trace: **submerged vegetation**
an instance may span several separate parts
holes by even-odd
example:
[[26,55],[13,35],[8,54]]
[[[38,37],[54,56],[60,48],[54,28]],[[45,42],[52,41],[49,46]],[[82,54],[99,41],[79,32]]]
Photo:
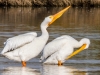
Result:
[[66,6],[70,5],[75,6],[100,6],[100,0],[0,0],[0,6]]

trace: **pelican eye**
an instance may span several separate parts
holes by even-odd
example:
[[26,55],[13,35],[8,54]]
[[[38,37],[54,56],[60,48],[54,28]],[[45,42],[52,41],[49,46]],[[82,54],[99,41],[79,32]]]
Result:
[[48,17],[52,19],[53,17],[54,16],[50,16]]

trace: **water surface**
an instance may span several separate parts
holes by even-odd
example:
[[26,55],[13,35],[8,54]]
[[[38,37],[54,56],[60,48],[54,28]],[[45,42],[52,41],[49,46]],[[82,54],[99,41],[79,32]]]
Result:
[[[26,68],[22,68],[20,63],[10,60],[2,56],[0,56],[0,74],[3,75],[29,75],[27,74],[34,75],[74,75],[99,75],[100,73],[100,8],[79,8],[75,7],[77,8],[71,8],[66,12],[64,13],[62,17],[61,17],[57,20],[47,29],[50,35],[48,42],[59,36],[64,35],[69,35],[73,37],[78,40],[82,39],[83,38],[89,38],[91,41],[90,47],[86,50],[83,51],[72,58],[68,60],[64,63],[64,66],[50,65],[41,65],[43,64],[39,62],[39,57],[36,58],[29,61]],[[38,33],[38,37],[41,34],[40,25],[46,16],[54,14],[63,9],[65,7],[53,7],[55,8],[50,7],[46,8],[47,7],[36,8],[32,8],[26,7],[28,8],[0,8],[0,51],[2,50],[4,46],[3,44],[6,40],[6,39],[22,33],[31,32],[29,31],[34,31]]]

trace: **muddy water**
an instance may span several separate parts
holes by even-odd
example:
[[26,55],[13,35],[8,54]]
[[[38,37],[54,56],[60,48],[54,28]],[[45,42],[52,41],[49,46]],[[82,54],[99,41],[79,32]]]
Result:
[[[82,38],[88,38],[92,41],[91,42],[89,49],[83,51],[72,58],[68,60],[64,63],[64,66],[50,65],[41,65],[43,64],[39,62],[39,57],[36,58],[29,61],[26,68],[22,68],[20,63],[10,60],[0,55],[0,75],[29,75],[27,74],[34,75],[74,75],[99,75],[100,73],[100,8],[71,8],[66,12],[65,12],[63,16],[57,20],[47,29],[50,35],[49,41],[53,40],[53,39],[62,35],[69,35],[73,37],[78,40],[79,40]],[[62,7],[57,7],[53,8],[47,7],[49,8],[43,7],[39,8],[0,8],[0,50],[1,52],[4,46],[3,44],[6,39],[22,33],[31,32],[29,31],[34,31],[38,33],[38,37],[41,34],[40,25],[43,20],[46,16],[54,14],[64,8]]]

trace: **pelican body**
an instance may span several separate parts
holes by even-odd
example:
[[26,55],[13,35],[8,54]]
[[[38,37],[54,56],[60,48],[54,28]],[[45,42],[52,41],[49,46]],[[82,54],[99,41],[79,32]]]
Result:
[[49,35],[46,29],[47,29],[48,26],[52,24],[55,20],[61,16],[61,15],[71,6],[67,7],[59,12],[57,14],[46,17],[42,23],[41,22],[41,27],[42,35],[38,37],[37,38],[37,33],[35,32],[31,32],[19,35],[8,39],[7,40],[5,43],[5,46],[2,52],[0,53],[3,55],[8,58],[13,60],[22,62],[22,66],[26,67],[24,66],[26,66],[26,61],[27,61],[35,57],[41,52],[45,45],[49,37]]
[[[62,65],[63,63],[64,61],[65,63],[65,60],[70,58],[78,53],[83,50],[88,48],[90,43],[90,40],[88,38],[84,38],[79,41],[78,41],[72,37],[67,35],[63,35],[63,36],[57,38],[50,42],[44,47],[43,54],[41,58],[44,64],[55,64]],[[81,47],[78,51],[77,49],[74,53],[74,48],[78,48]]]

